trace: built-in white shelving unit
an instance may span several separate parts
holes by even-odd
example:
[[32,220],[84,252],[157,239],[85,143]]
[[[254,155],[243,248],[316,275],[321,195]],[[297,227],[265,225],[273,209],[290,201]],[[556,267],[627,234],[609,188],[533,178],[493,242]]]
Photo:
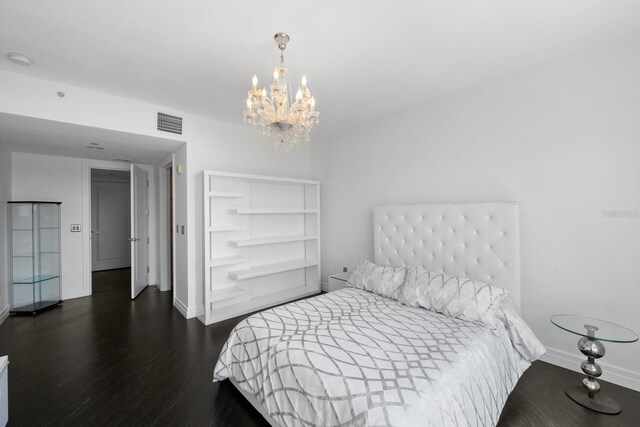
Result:
[[198,287],[198,318],[207,325],[222,320],[320,292],[320,212],[319,183],[315,181],[211,171],[202,171],[197,178],[198,192],[203,196],[197,201],[201,218],[197,232],[203,255],[198,262],[199,281],[202,285]]

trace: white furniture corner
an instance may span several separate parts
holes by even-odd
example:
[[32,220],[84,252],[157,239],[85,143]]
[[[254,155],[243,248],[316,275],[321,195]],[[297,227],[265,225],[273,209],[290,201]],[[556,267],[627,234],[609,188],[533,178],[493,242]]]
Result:
[[8,422],[8,366],[9,362],[8,360],[8,356],[0,356],[0,427],[4,427]]
[[347,282],[352,272],[343,272],[329,276],[329,281],[328,279],[327,290],[328,292],[332,292],[346,287]]
[[319,182],[315,181],[214,171],[203,171],[198,174],[197,181],[199,222],[196,234],[203,254],[198,270],[201,274],[197,293],[198,318],[206,325],[295,299],[315,294],[320,292],[320,213]]

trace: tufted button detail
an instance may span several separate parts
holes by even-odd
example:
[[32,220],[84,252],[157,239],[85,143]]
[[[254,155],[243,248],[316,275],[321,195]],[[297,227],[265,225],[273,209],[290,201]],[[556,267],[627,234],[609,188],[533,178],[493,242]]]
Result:
[[404,265],[421,266],[430,271],[441,271],[503,286],[513,280],[512,268],[517,262],[508,257],[512,245],[511,238],[516,237],[517,229],[513,225],[513,218],[503,214],[502,208],[488,210],[486,206],[467,205],[462,209],[454,205],[404,208],[395,206],[378,210],[375,216],[374,233],[376,237],[375,257],[381,265],[399,266]]

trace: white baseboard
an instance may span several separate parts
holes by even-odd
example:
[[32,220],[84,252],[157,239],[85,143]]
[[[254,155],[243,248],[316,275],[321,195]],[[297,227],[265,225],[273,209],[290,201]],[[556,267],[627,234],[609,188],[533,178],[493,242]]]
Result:
[[196,317],[196,310],[195,308],[191,308],[191,309],[176,297],[174,300],[173,304],[176,309],[187,319],[190,319]]
[[9,307],[8,305],[4,307],[4,308],[0,310],[0,324],[2,324],[7,317],[8,319],[9,313]]
[[[598,361],[597,363],[602,366],[603,373],[601,379],[618,385],[632,389],[636,391],[640,391],[640,373],[632,371],[604,362]],[[577,354],[569,353],[559,350],[551,348],[547,348],[547,353],[540,359],[546,362],[574,371],[582,373],[580,366],[581,362],[587,358]],[[606,360],[606,354],[603,359]]]
[[328,285],[328,283],[326,282],[321,282],[321,291],[324,292],[329,292]]
[[89,296],[91,296],[91,293],[86,293],[84,289],[85,288],[76,288],[72,289],[65,289],[63,292],[62,296],[61,296],[63,301]]

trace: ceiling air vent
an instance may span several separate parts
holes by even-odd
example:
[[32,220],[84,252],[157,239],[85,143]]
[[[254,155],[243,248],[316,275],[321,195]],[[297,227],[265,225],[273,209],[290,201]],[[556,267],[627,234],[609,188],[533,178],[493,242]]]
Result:
[[177,134],[182,135],[182,123],[183,119],[181,117],[173,116],[163,113],[157,113],[157,130]]

